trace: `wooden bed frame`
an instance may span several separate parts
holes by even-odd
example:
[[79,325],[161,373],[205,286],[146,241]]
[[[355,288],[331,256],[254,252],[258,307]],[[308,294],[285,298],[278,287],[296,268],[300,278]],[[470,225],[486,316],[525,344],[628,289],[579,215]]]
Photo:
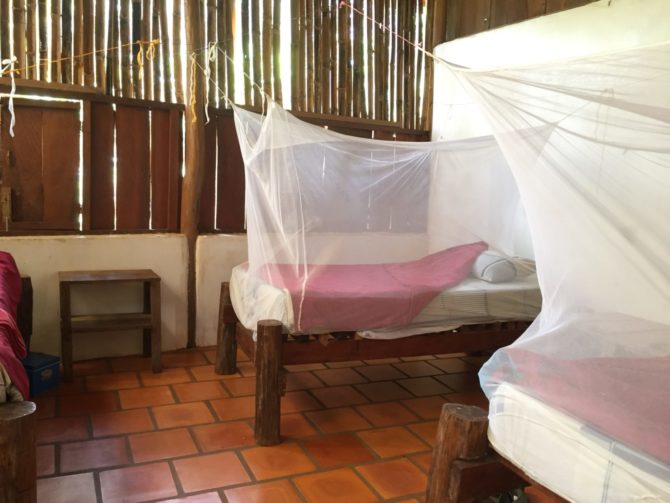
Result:
[[257,341],[253,341],[252,332],[239,323],[232,306],[229,291],[229,283],[224,282],[221,287],[216,363],[215,368],[217,373],[230,375],[236,372],[236,353],[238,346],[256,366],[255,440],[260,445],[277,445],[280,441],[280,399],[286,390],[283,365],[332,362],[455,353],[469,353],[496,349],[510,344],[526,330],[531,322],[502,322],[462,326],[457,329],[443,332],[419,335],[390,340],[374,340],[362,338],[354,332],[344,332],[316,335],[298,335],[282,334],[282,323],[273,319],[258,322]]
[[538,492],[542,492],[542,501],[554,503],[567,501],[540,485],[520,469],[495,452],[487,440],[488,413],[479,407],[456,404],[444,404],[441,413],[426,494],[426,503],[450,503],[469,502],[532,485]]

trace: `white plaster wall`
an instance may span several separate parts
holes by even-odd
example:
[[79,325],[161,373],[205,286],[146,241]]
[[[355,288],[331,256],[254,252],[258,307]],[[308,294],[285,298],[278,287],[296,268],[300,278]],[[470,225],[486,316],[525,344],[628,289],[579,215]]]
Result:
[[[473,69],[484,69],[533,64],[547,61],[564,59],[658,43],[670,40],[670,0],[602,0],[585,6],[507,26],[449,42],[438,46],[435,51],[442,59]],[[435,71],[433,129],[433,139],[457,139],[490,134],[490,129],[456,77],[442,65],[436,64]]]
[[221,282],[229,280],[233,267],[247,260],[247,240],[245,234],[204,235],[199,237],[197,241],[196,262],[196,285],[197,305],[196,328],[196,346],[216,345],[219,300]]
[[[163,351],[186,346],[186,268],[187,258],[186,239],[180,235],[145,235],[84,236],[60,236],[0,237],[0,248],[13,255],[22,274],[31,276],[34,290],[33,333],[30,350],[60,355],[60,327],[58,271],[76,270],[127,269],[153,269],[161,278],[162,342]],[[140,286],[126,285],[78,286],[73,289],[72,304],[74,313],[106,313],[142,311],[142,291]],[[116,333],[76,334],[74,342],[74,356],[76,360],[107,356],[137,354],[141,352],[141,331],[128,331]]]

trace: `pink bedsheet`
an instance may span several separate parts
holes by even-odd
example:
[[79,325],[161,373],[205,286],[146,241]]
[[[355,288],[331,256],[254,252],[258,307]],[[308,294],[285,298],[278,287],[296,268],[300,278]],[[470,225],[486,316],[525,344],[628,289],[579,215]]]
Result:
[[271,264],[264,267],[265,280],[280,288],[285,288],[290,291],[296,327],[300,331],[347,331],[408,325],[426,306],[437,295],[444,290],[460,283],[470,272],[473,262],[488,247],[485,243],[479,242],[455,247],[429,255],[419,260],[401,263],[353,265],[308,265],[306,275],[303,268],[288,264]]
[[670,464],[670,389],[667,385],[667,380],[670,375],[670,357],[646,358],[598,358],[574,360],[552,358],[521,349],[508,347],[507,351],[517,369],[523,377],[518,384],[528,389],[530,393],[553,407],[562,409],[613,439]]
[[6,370],[12,381],[26,400],[29,396],[29,387],[27,375],[20,360],[26,357],[27,353],[26,347],[17,325],[16,320],[17,307],[21,296],[21,279],[15,263],[11,255],[5,252],[0,252],[0,364]]

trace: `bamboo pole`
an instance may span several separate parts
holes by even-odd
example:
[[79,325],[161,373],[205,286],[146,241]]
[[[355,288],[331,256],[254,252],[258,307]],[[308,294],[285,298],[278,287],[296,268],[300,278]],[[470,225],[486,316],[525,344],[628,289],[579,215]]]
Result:
[[280,0],[274,0],[273,9],[273,19],[272,26],[273,42],[273,84],[274,98],[278,103],[282,104],[282,90],[281,67],[280,61],[281,59],[281,34],[280,30],[281,14],[281,4]]
[[[18,59],[14,67],[20,69],[26,67],[26,7],[25,0],[14,0],[13,6],[14,40],[14,56]],[[27,72],[23,72],[22,74],[17,75],[17,78],[28,78]]]
[[[243,70],[246,75],[251,75],[251,51],[252,49],[250,45],[250,23],[249,6],[247,1],[242,1],[241,6],[242,42],[243,66]],[[244,77],[244,91],[245,99],[244,103],[247,105],[252,105],[251,83],[248,78]]]
[[339,32],[338,43],[338,106],[340,115],[349,115],[348,91],[349,63],[348,59],[349,57],[348,28],[349,10],[343,7],[339,7],[338,12],[338,28]]
[[[194,101],[196,105],[193,109],[187,105],[185,113],[185,164],[186,172],[183,180],[180,221],[182,233],[186,236],[188,252],[187,296],[187,347],[195,347],[196,293],[195,255],[200,207],[200,195],[204,177],[205,142],[204,127],[204,99],[205,95],[204,76],[201,70],[193,65],[188,65],[188,81],[194,85],[187,87],[186,103]],[[200,0],[187,0],[185,9],[186,43],[190,51],[204,46],[203,27],[203,19]],[[200,52],[196,56],[200,65],[204,66],[205,52]]]
[[146,62],[153,67],[152,69],[153,99],[160,102],[162,99],[162,81],[161,74],[164,49],[168,42],[167,41],[163,42],[162,39],[160,24],[160,14],[161,10],[159,4],[160,0],[153,0],[152,13],[152,40],[157,39],[161,41],[155,49],[153,60]]
[[[141,67],[141,82],[138,82],[142,89],[142,99],[149,100],[153,99],[153,68],[151,62],[146,60],[146,58],[142,58],[142,63],[137,62]],[[142,0],[141,5],[141,14],[140,37],[141,41],[147,41],[152,39],[151,26],[152,15],[151,14],[151,0]]]
[[181,43],[182,39],[182,0],[175,0],[173,4],[173,24],[172,43],[174,62],[174,67],[173,71],[174,77],[174,84],[176,99],[176,103],[184,103],[184,87],[183,76],[182,53]]
[[314,59],[314,39],[315,35],[314,30],[314,0],[306,0],[305,21],[306,43],[306,62],[307,66],[306,71],[306,87],[307,111],[311,112],[315,112],[315,90]]
[[[353,13],[353,45],[354,49],[353,76],[353,115],[356,117],[361,117],[365,115],[364,104],[364,52],[363,41],[364,37],[363,18],[359,13]],[[355,0],[354,4],[359,11],[363,11],[363,0]]]
[[132,47],[129,45],[131,41],[131,0],[121,0],[120,23],[121,62],[123,96],[131,98],[135,97],[133,82],[133,67],[131,59],[132,55]]
[[93,32],[95,25],[95,12],[94,7],[91,1],[83,1],[83,53],[88,54],[83,59],[84,83],[87,86],[95,86],[94,63],[94,57],[92,53],[94,46]]
[[[213,43],[217,43],[217,7],[216,0],[207,0],[207,30],[206,35],[207,39],[205,44]],[[204,83],[207,90],[209,102],[211,106],[215,106],[218,97],[217,84],[217,63],[218,57],[212,61],[207,61],[206,64],[210,65],[210,73],[208,81]]]
[[[263,12],[262,35],[262,50],[260,54],[261,58],[262,74],[262,86],[267,95],[272,96],[272,46],[272,0],[263,0]],[[257,78],[257,82],[261,83]]]
[[39,9],[37,13],[38,17],[37,40],[37,70],[35,78],[47,82],[50,72],[49,55],[48,25],[50,25],[50,12],[46,0],[39,0],[38,5]]
[[51,66],[51,82],[62,82],[62,63],[60,60],[62,56],[62,33],[61,29],[62,25],[62,0],[52,0],[51,25],[52,38],[51,43],[53,64]]
[[[446,37],[446,32],[444,19],[438,19],[438,17],[443,15],[446,7],[446,0],[429,0],[427,7],[428,8],[427,15],[426,39],[428,44],[428,50],[433,51],[436,45],[444,41]],[[426,70],[422,119],[422,129],[427,130],[431,129],[432,117],[434,78],[434,61],[430,58],[426,58]]]
[[35,80],[39,79],[38,68],[38,49],[36,46],[36,40],[40,39],[36,35],[37,25],[36,21],[37,11],[37,0],[27,0],[26,9],[26,25],[25,29],[26,47],[26,61],[27,67],[23,78]]
[[[405,88],[404,99],[406,112],[405,113],[404,127],[410,128],[414,128],[414,91],[416,84],[415,53],[416,49],[410,43],[405,42]],[[415,15],[417,7],[417,2],[415,0],[411,2],[406,2],[405,13],[405,22],[404,35],[406,39],[415,42]]]
[[[403,104],[404,92],[404,78],[403,74],[405,65],[405,42],[396,38],[397,57],[396,70],[396,121],[401,127],[404,122],[404,108]],[[397,12],[396,33],[403,33],[405,24],[405,10],[403,6],[405,0],[396,0]]]
[[95,46],[96,54],[95,77],[95,84],[105,92],[107,92],[107,85],[108,81],[105,69],[106,63],[108,56],[106,52],[102,52],[102,49],[106,49],[105,44],[105,16],[107,9],[104,0],[96,0],[95,11]]
[[218,0],[217,5],[217,39],[218,43],[217,50],[217,78],[219,90],[217,88],[217,103],[220,108],[225,107],[225,102],[221,95],[223,94],[228,95],[227,90],[227,78],[228,62],[226,57],[219,51],[224,51],[227,55],[227,34],[230,30],[229,23],[229,17],[228,6],[231,2],[227,0]]
[[[421,88],[421,79],[425,74],[426,57],[424,51],[415,51],[416,63],[416,71],[415,88],[414,92],[415,98],[414,106],[415,114],[414,120],[416,129],[422,128],[422,99],[424,95],[425,86]],[[427,48],[426,29],[426,23],[422,23],[424,8],[427,13],[427,5],[425,6],[420,2],[418,2],[418,9],[416,15],[418,19],[418,40],[421,47]]]
[[321,66],[322,62],[321,57],[321,47],[323,43],[322,38],[322,29],[321,6],[319,0],[313,0],[312,4],[313,22],[313,45],[314,75],[313,79],[314,83],[314,112],[318,113],[322,113],[322,80],[321,76],[322,72]]
[[[386,83],[385,73],[387,68],[386,63],[386,53],[387,47],[384,41],[384,37],[385,29],[377,27],[375,34],[375,85],[374,118],[378,120],[385,120],[384,111],[384,104],[386,100],[385,89],[385,81]],[[378,20],[384,27],[385,19],[385,14],[384,10],[385,0],[375,0],[374,11],[374,19]]]
[[173,67],[170,56],[170,46],[171,40],[169,36],[169,14],[167,6],[167,0],[159,0],[160,30],[160,36],[161,40],[160,49],[162,65],[162,75],[163,79],[162,83],[165,102],[173,102],[171,79],[173,75]]
[[306,89],[307,85],[306,80],[306,46],[307,42],[306,23],[306,0],[299,0],[299,14],[298,12],[299,24],[298,63],[298,111],[306,111],[307,109]]
[[73,46],[73,60],[74,72],[73,83],[77,85],[83,85],[84,81],[84,65],[81,55],[84,51],[84,13],[83,8],[84,0],[74,0],[73,25]]
[[115,96],[121,96],[122,90],[122,80],[119,66],[121,62],[121,50],[119,46],[120,42],[119,36],[118,13],[116,3],[112,3],[109,15],[108,40],[108,47],[112,48],[107,61],[108,70],[113,87]]
[[[255,0],[251,2],[251,16],[252,32],[251,32],[253,48],[252,55],[253,79],[258,85],[262,85],[262,81],[261,64],[262,60],[261,47],[261,30],[260,7],[260,0]],[[257,90],[254,94],[254,107],[262,107],[262,96]]]
[[299,0],[291,0],[291,8],[290,12],[291,24],[291,108],[294,110],[299,110],[299,63],[299,37],[301,20],[299,14]]
[[231,0],[225,0],[226,10],[226,14],[227,24],[225,40],[225,44],[226,52],[230,59],[226,59],[225,63],[227,68],[226,72],[227,78],[227,96],[231,101],[235,101],[235,74],[233,61],[235,54],[235,41],[234,37],[235,29],[235,3]]
[[376,94],[375,77],[377,70],[376,65],[378,48],[375,43],[376,41],[375,33],[376,27],[373,21],[374,9],[375,2],[372,0],[366,0],[368,17],[367,22],[367,55],[368,61],[366,77],[367,77],[367,99],[366,103],[367,117],[372,118],[375,116],[375,98]]
[[71,0],[64,0],[62,6],[62,43],[61,56],[63,59],[61,77],[63,83],[73,83],[73,73],[72,50],[73,45],[72,34],[72,4]]
[[322,0],[320,12],[321,25],[320,44],[320,50],[319,54],[321,75],[320,79],[322,91],[321,102],[321,108],[323,114],[331,114],[331,106],[330,102],[331,98],[330,77],[330,53],[331,31],[331,16],[329,6],[329,0]]
[[0,0],[0,59],[8,59],[12,57],[10,42],[10,23],[11,17],[9,0]]
[[339,109],[338,96],[338,82],[337,78],[338,72],[338,24],[338,17],[337,13],[338,5],[336,1],[333,5],[332,0],[329,0],[330,6],[330,40],[329,44],[330,48],[330,86],[331,92],[329,113],[338,113]]

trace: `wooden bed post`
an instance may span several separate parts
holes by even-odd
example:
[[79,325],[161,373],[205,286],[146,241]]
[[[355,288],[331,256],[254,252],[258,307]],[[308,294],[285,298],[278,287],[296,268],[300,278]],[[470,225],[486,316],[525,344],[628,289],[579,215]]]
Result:
[[236,355],[237,347],[235,329],[236,331],[236,320],[230,297],[229,283],[224,281],[221,286],[219,311],[215,371],[218,374],[232,375],[237,371],[236,364]]
[[452,483],[452,464],[458,460],[474,460],[482,458],[486,455],[488,444],[487,434],[488,420],[487,412],[478,407],[455,404],[444,404],[438,426],[436,444],[433,451],[433,459],[430,471],[426,496],[426,503],[451,502],[459,501],[458,490]]
[[280,414],[282,355],[282,349],[283,339],[281,322],[274,320],[263,320],[258,322],[256,349],[256,399],[255,422],[255,438],[258,445],[265,446],[277,445],[280,441]]
[[21,502],[36,502],[36,439],[35,435],[36,425],[36,406],[33,402],[24,401],[20,402],[12,402],[0,404],[0,503]]

